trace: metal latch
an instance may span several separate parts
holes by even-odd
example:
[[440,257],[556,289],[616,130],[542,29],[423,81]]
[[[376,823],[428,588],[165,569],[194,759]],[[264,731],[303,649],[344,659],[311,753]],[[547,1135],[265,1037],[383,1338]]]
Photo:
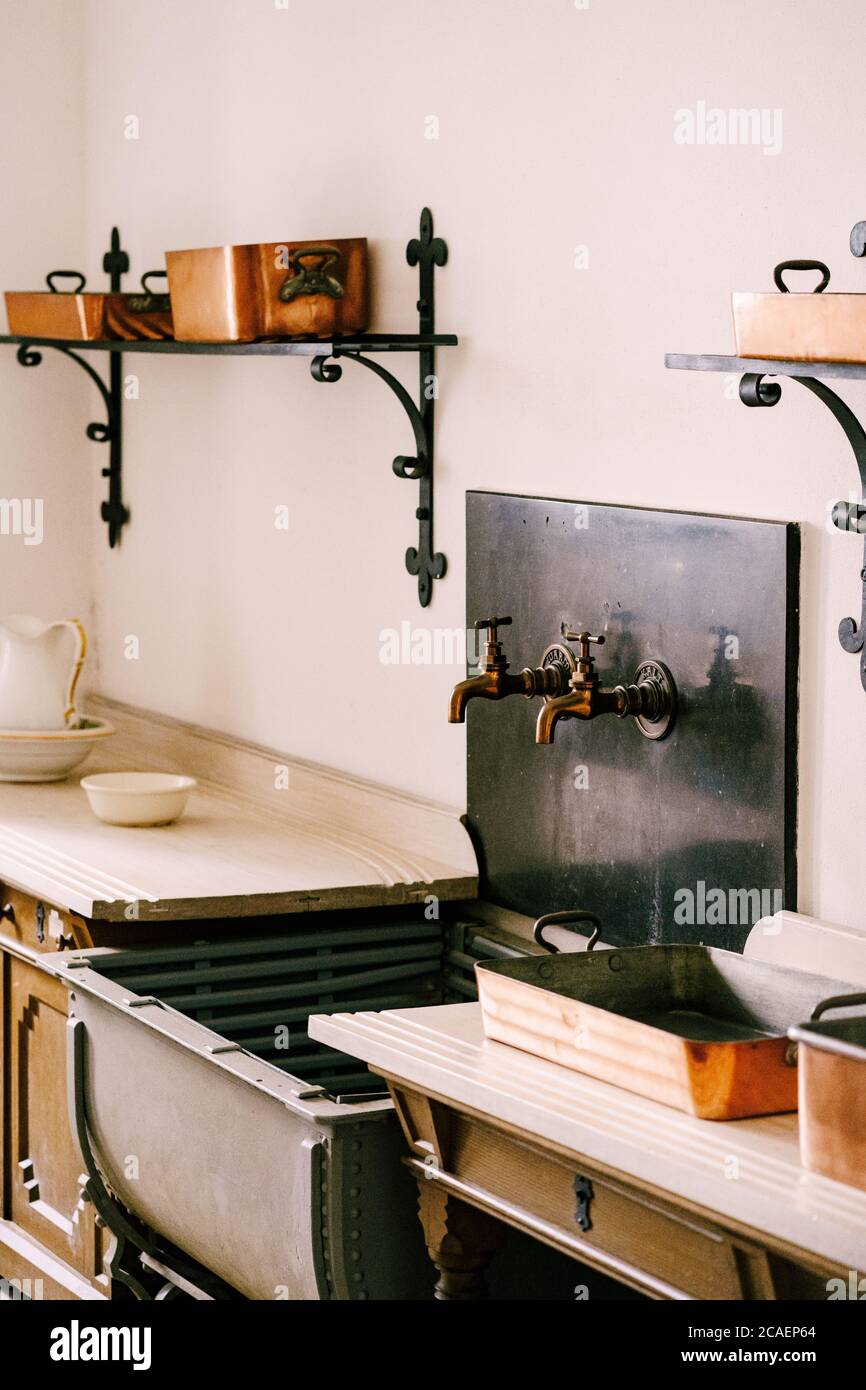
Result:
[[341,1093],[336,1095],[323,1086],[314,1085],[291,1090],[292,1096],[299,1100],[326,1100],[332,1103],[344,1105],[351,1105],[390,1098],[387,1090],[383,1091],[348,1093]]
[[574,1178],[573,1185],[576,1201],[575,1220],[582,1231],[586,1232],[592,1228],[592,1220],[590,1214],[590,1205],[594,1196],[592,1180],[584,1176],[579,1175]]

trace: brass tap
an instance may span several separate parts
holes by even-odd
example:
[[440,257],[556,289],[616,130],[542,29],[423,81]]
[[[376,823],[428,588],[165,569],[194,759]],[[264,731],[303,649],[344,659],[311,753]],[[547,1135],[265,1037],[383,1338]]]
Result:
[[590,720],[605,714],[614,714],[619,718],[634,717],[645,736],[654,739],[662,737],[670,730],[675,709],[675,689],[669,672],[661,663],[650,661],[642,663],[635,675],[635,683],[607,689],[601,686],[589,648],[591,643],[602,645],[605,641],[604,636],[595,636],[586,631],[574,632],[563,623],[562,634],[566,641],[579,643],[579,656],[566,693],[546,701],[539,713],[536,728],[536,744],[553,744],[556,724],[562,719]]
[[555,667],[525,668],[516,675],[508,675],[508,666],[497,631],[500,626],[511,625],[512,620],[509,616],[477,620],[474,625],[475,630],[487,629],[482,673],[456,685],[451,694],[448,719],[452,723],[464,723],[467,703],[474,698],[500,700],[516,694],[529,698],[539,695],[550,697],[561,695],[566,685],[562,671]]

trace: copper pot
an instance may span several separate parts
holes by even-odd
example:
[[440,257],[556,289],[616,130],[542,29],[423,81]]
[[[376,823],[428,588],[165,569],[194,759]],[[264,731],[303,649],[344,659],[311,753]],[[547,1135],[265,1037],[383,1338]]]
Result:
[[145,339],[172,339],[174,335],[170,295],[166,292],[156,292],[147,283],[155,277],[168,278],[165,270],[151,270],[141,277],[141,291],[129,293],[112,293],[105,296],[105,325],[107,337],[126,340]]
[[[793,260],[780,263],[774,270],[775,282],[781,293],[733,293],[732,300],[737,354],[742,357],[776,360],[866,362],[866,294],[848,293],[823,293],[831,277],[828,268],[821,261]],[[822,272],[821,281],[812,293],[789,293],[783,277],[787,270],[813,270]]]
[[[47,292],[6,292],[5,297],[10,335],[38,338],[51,338],[69,340],[98,340],[105,337],[105,293],[83,293],[86,282],[84,275],[76,271],[57,270],[50,273],[46,278],[49,288]],[[75,289],[60,291],[54,281],[63,278],[73,278],[78,282]]]
[[[172,319],[169,294],[153,292],[147,281],[156,276],[165,276],[165,271],[149,271],[142,278],[142,290],[130,293],[84,292],[86,281],[81,271],[52,271],[46,278],[49,288],[47,292],[7,292],[5,296],[10,335],[76,341],[98,341],[108,339],[169,339],[173,337]],[[55,281],[69,277],[78,281],[74,289],[60,290]]]
[[238,342],[282,338],[326,338],[364,331],[368,320],[367,243],[363,237],[315,242],[266,243],[166,252],[176,338],[180,341]]
[[824,1001],[814,1010],[811,1021],[791,1028],[788,1036],[798,1044],[799,1066],[800,1149],[803,1164],[810,1170],[866,1190],[866,1020],[864,1016],[821,1021],[823,1015],[832,1009],[866,1004],[866,993],[836,996]]

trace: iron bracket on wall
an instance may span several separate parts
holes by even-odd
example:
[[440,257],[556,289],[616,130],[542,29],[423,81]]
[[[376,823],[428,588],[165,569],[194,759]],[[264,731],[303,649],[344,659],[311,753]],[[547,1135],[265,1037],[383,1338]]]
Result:
[[[58,343],[50,346],[80,366],[98,389],[105,405],[106,422],[91,422],[86,429],[86,435],[91,441],[109,444],[109,463],[102,471],[102,476],[108,479],[108,497],[101,505],[101,516],[108,528],[109,547],[113,548],[118,544],[123,526],[129,521],[130,514],[122,498],[122,353],[113,351],[110,356],[108,385],[92,366],[68,346]],[[111,293],[119,293],[122,277],[129,269],[129,257],[121,247],[119,233],[116,227],[112,229],[110,249],[103,256],[103,268],[109,276]],[[17,351],[17,360],[24,367],[37,367],[42,362],[42,353],[27,342],[22,342]]]
[[[343,372],[336,358],[354,361],[376,374],[394,393],[407,415],[414,435],[415,453],[411,456],[400,455],[394,458],[392,468],[397,477],[419,482],[419,497],[415,515],[419,525],[419,546],[408,548],[405,555],[406,569],[417,578],[419,601],[422,607],[428,606],[432,597],[433,581],[444,577],[447,565],[445,554],[434,550],[433,522],[434,448],[434,413],[439,384],[435,369],[435,346],[422,346],[419,351],[419,401],[417,405],[403,384],[381,365],[355,350],[343,349],[336,342],[328,354],[314,357],[310,370],[315,380],[326,383],[338,382]],[[447,264],[447,246],[444,240],[433,235],[433,219],[429,208],[423,208],[420,219],[419,237],[411,239],[405,251],[408,264],[419,268],[419,334],[425,337],[435,335],[434,268]]]
[[[819,379],[799,375],[791,378],[810,391],[825,404],[841,427],[853,451],[860,479],[860,502],[837,502],[832,509],[832,523],[840,530],[866,535],[866,431],[848,405]],[[866,691],[866,542],[864,542],[864,557],[860,573],[861,585],[861,615],[859,625],[854,618],[846,617],[839,622],[838,632],[840,644],[847,653],[860,655],[860,677],[862,686]],[[781,387],[777,382],[764,380],[766,373],[755,374],[749,373],[740,378],[739,397],[749,407],[771,407],[776,405],[781,397]],[[866,222],[860,221],[852,229],[849,240],[851,254],[858,258],[866,256]]]
[[[810,391],[825,404],[840,425],[853,451],[859,472],[861,499],[859,503],[839,501],[832,507],[832,522],[839,530],[866,535],[866,432],[848,405],[832,390],[821,381],[810,377],[797,376],[791,378]],[[859,626],[855,618],[847,617],[840,621],[838,631],[840,644],[847,653],[860,655],[860,677],[862,686],[866,691],[866,542],[864,542],[864,554],[861,572],[861,615]],[[774,407],[781,398],[781,387],[778,382],[764,380],[764,374],[749,374],[741,378],[739,386],[740,399],[749,407]]]

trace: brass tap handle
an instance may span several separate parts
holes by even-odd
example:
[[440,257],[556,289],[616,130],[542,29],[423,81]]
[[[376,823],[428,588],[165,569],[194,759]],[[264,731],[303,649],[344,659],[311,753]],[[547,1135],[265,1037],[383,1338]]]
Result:
[[475,621],[474,626],[475,630],[487,629],[487,643],[497,643],[497,628],[501,626],[512,625],[512,619],[509,615],[504,617],[483,618]]
[[564,639],[570,642],[578,642],[581,649],[580,654],[582,659],[590,660],[588,647],[590,643],[601,645],[605,643],[606,639],[604,635],[593,635],[586,631],[574,631],[564,621],[561,625],[561,633]]
[[486,629],[483,669],[488,674],[496,670],[506,671],[508,664],[503,652],[501,643],[498,639],[497,629],[502,626],[511,625],[512,621],[510,616],[479,619],[475,622],[474,627],[476,631]]
[[586,631],[574,631],[564,621],[561,625],[562,635],[566,641],[578,643],[579,648],[577,670],[572,677],[572,684],[579,684],[584,685],[598,681],[594,671],[594,660],[589,651],[590,644],[604,645],[606,638],[602,635],[593,635]]

